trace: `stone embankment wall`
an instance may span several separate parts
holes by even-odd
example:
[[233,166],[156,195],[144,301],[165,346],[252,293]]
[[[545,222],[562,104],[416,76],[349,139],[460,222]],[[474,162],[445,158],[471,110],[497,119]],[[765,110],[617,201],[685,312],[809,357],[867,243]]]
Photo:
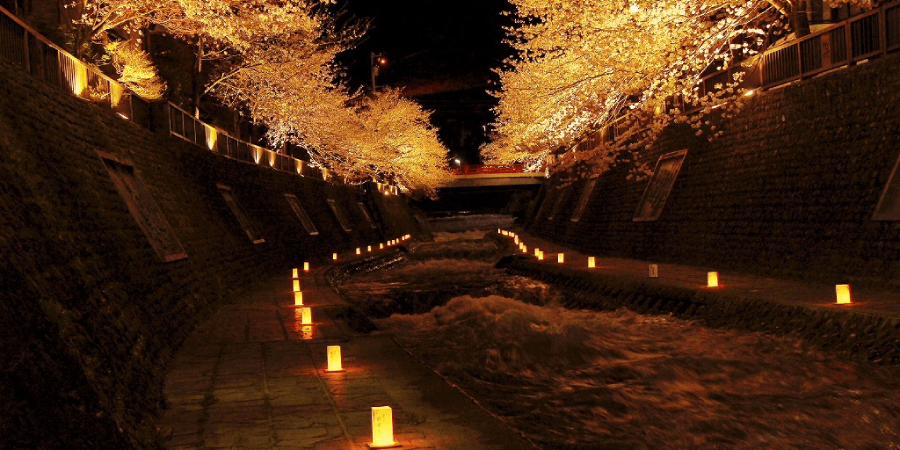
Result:
[[[619,167],[599,178],[579,222],[570,219],[587,181],[560,188],[551,182],[540,198],[549,205],[533,209],[541,214],[530,219],[529,229],[542,237],[595,254],[686,264],[837,284],[882,285],[900,289],[900,227],[896,222],[871,219],[900,152],[900,55],[894,55],[757,95],[733,118],[720,120],[725,134],[711,142],[686,126],[673,126],[665,132],[658,143],[641,154],[652,170],[660,155],[684,149],[688,152],[658,221],[636,222],[632,220],[648,182],[626,180],[628,167]],[[547,219],[555,208],[557,217]]]
[[619,276],[575,270],[569,268],[549,266],[521,256],[503,258],[497,265],[511,274],[529,277],[551,284],[563,293],[565,307],[580,310],[613,310],[623,307],[642,314],[672,315],[684,319],[696,320],[706,326],[728,328],[798,337],[813,345],[852,360],[888,365],[900,365],[900,321],[889,317],[861,314],[846,310],[785,304],[773,301],[732,296],[707,290],[675,287]]
[[[159,447],[154,420],[165,400],[162,391],[166,364],[195,325],[233,295],[304,261],[325,264],[333,253],[416,232],[416,223],[402,199],[282,173],[226,158],[168,136],[165,131],[151,132],[0,63],[0,214],[0,281],[4,285],[0,302],[0,448],[130,449]],[[166,263],[158,256],[122,198],[99,153],[131,164],[184,248],[187,257]],[[216,186],[227,185],[264,242],[252,243]],[[295,195],[319,231],[310,236],[285,199],[285,193]],[[344,231],[325,201],[331,198],[344,210],[352,231]],[[373,228],[363,216],[358,203],[368,205],[378,224]]]

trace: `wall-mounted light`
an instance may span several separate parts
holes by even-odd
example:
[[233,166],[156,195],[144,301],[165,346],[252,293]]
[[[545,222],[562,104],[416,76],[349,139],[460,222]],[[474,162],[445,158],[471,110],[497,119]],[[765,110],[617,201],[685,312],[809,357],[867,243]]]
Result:
[[339,372],[343,371],[341,357],[341,351],[340,346],[327,346],[327,368],[326,372]]
[[718,274],[717,272],[708,272],[707,282],[708,280],[707,286],[710,287],[719,287]]
[[400,446],[399,442],[394,441],[393,433],[392,414],[392,409],[388,406],[372,407],[372,432],[373,434],[372,443],[368,444],[370,448],[388,448]]
[[842,284],[840,285],[836,285],[836,304],[851,304],[850,286],[846,284]]

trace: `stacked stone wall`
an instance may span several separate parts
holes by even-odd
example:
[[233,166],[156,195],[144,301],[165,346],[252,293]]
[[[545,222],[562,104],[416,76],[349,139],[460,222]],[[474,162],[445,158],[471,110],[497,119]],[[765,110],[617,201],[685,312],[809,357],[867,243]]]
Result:
[[[325,264],[331,253],[382,241],[384,230],[368,226],[356,203],[365,199],[360,190],[283,173],[223,157],[160,133],[152,133],[0,62],[0,214],[0,281],[3,285],[0,318],[0,448],[128,449],[158,447],[155,417],[165,402],[162,392],[166,364],[195,325],[236,294],[251,288],[257,282],[305,261]],[[98,152],[130,162],[183,246],[188,258],[162,262],[126,205]],[[253,244],[235,219],[215,184],[229,185],[265,242]],[[283,196],[295,194],[318,229],[318,236],[309,236]],[[332,197],[343,209],[354,230],[343,231],[325,201]],[[412,218],[392,220],[390,231],[399,235],[414,232]],[[408,211],[396,205],[379,215],[400,214]]]
[[[636,222],[632,220],[648,181],[627,181],[628,167],[619,167],[600,177],[579,222],[569,221],[586,181],[559,190],[552,180],[541,195],[547,206],[535,208],[530,224],[531,232],[591,253],[702,266],[831,283],[900,286],[900,225],[891,221],[872,221],[873,213],[900,151],[900,55],[894,55],[757,95],[734,118],[718,119],[725,134],[711,142],[684,124],[672,126],[641,157],[653,168],[660,155],[687,148],[687,155],[658,221]],[[557,217],[547,219],[560,192],[564,193]]]

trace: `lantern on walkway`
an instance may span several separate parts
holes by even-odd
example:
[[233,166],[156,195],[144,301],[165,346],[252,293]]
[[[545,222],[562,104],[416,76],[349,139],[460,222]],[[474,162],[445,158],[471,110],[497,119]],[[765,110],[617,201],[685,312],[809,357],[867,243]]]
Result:
[[717,287],[719,286],[718,277],[718,273],[716,272],[708,272],[708,282],[707,286],[710,287]]
[[312,325],[311,308],[309,307],[302,307],[301,310],[301,325]]
[[650,264],[649,267],[649,277],[653,278],[657,278],[658,276],[658,265],[656,264]]
[[300,281],[299,279],[293,279],[293,290],[294,292],[298,292],[301,290]]
[[293,268],[292,271],[292,278],[297,279],[298,277],[298,270],[297,268]]
[[851,304],[850,286],[846,284],[842,284],[840,285],[836,285],[836,298],[837,296],[836,304]]
[[393,439],[392,411],[389,406],[383,406],[381,407],[372,407],[372,430],[373,436],[372,441],[369,445],[370,448],[385,448],[398,447],[400,444]]
[[295,292],[294,293],[294,305],[297,306],[302,306],[303,304],[303,294],[299,290]]
[[558,262],[559,264],[563,264],[565,261],[564,253],[558,253]]
[[333,253],[333,261],[337,261],[338,259],[338,253]]
[[308,272],[310,270],[310,266],[309,262],[304,262],[303,267],[304,272]]
[[595,268],[596,266],[596,261],[595,257],[591,256],[592,257],[588,257],[587,267],[590,268]]
[[327,346],[327,372],[338,372],[343,371],[341,359],[341,351],[340,346]]

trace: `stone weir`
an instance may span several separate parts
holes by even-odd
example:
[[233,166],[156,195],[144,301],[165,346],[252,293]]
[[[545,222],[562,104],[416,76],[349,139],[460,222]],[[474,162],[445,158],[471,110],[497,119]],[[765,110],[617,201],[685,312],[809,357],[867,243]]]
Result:
[[541,203],[532,209],[529,232],[594,255],[650,260],[665,263],[710,266],[749,273],[834,284],[848,283],[859,286],[900,288],[900,200],[900,177],[895,175],[900,145],[900,54],[893,54],[853,67],[845,68],[743,99],[745,106],[732,117],[717,117],[715,110],[707,119],[724,133],[711,141],[687,125],[671,125],[654,145],[641,150],[639,157],[656,174],[642,181],[631,181],[627,163],[595,179],[564,185],[554,177],[540,195]]
[[388,196],[272,170],[227,158],[159,132],[148,131],[59,89],[45,85],[13,67],[0,63],[0,214],[0,279],[3,285],[0,318],[0,448],[135,449],[158,448],[156,418],[165,401],[161,390],[167,364],[193,327],[234,296],[275,273],[304,262],[323,263],[335,252],[371,245],[418,231],[403,196]]

